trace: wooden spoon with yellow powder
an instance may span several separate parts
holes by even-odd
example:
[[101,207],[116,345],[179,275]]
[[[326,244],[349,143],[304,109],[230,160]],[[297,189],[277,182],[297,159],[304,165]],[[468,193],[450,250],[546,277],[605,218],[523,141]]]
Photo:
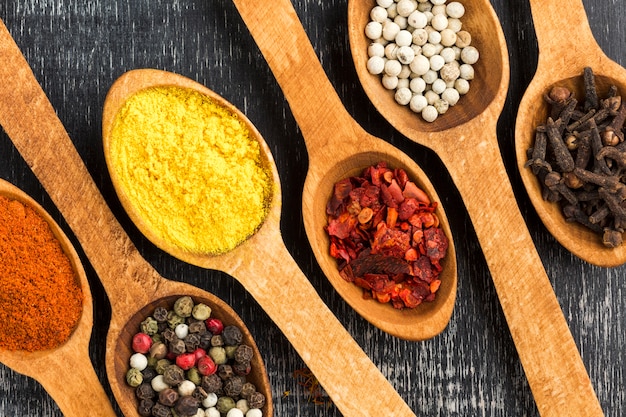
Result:
[[[140,230],[159,247],[180,259],[199,266],[221,270],[236,278],[252,295],[282,331],[323,386],[341,412],[346,416],[415,415],[323,302],[284,246],[280,230],[281,195],[279,178],[269,148],[251,122],[237,109],[212,91],[190,79],[164,71],[144,69],[127,72],[114,83],[106,98],[103,114],[103,133],[104,149],[113,183],[123,205]],[[441,299],[454,302],[455,267],[453,251],[449,266],[453,272]],[[361,169],[390,155],[373,152],[369,156],[356,159]],[[216,195],[218,201],[203,205],[206,195]],[[408,160],[396,157],[394,165],[409,165]],[[173,228],[187,229],[182,236],[171,232]],[[319,334],[323,334],[326,342],[322,349],[319,344]],[[214,140],[210,146],[199,142]],[[377,395],[372,396],[372,387],[376,387]],[[197,235],[195,227],[205,229]]]

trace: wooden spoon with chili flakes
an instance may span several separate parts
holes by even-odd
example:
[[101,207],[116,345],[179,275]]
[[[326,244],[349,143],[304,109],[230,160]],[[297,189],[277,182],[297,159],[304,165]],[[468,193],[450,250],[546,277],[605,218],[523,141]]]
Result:
[[[46,350],[29,352],[21,350],[10,351],[0,348],[0,361],[14,370],[38,381],[55,401],[64,415],[70,417],[81,417],[87,414],[109,417],[115,417],[116,415],[106,394],[93,368],[89,355],[89,345],[93,324],[93,306],[90,288],[83,266],[71,242],[51,216],[32,198],[20,189],[0,178],[0,195],[20,202],[32,208],[49,224],[52,231],[72,265],[83,293],[83,304],[81,316],[75,328],[67,341],[55,348]],[[71,369],[71,376],[67,373]]]
[[553,1],[545,0],[540,2],[534,0],[530,2],[539,48],[537,70],[521,101],[516,122],[515,136],[517,160],[520,173],[530,199],[547,229],[563,246],[575,255],[592,264],[604,267],[618,266],[626,262],[626,243],[613,249],[603,245],[601,235],[575,222],[567,222],[558,203],[550,203],[543,200],[541,184],[531,170],[524,166],[527,160],[527,150],[534,145],[536,127],[546,122],[549,105],[543,97],[555,86],[565,87],[572,91],[579,102],[583,102],[585,95],[583,91],[583,72],[585,67],[590,67],[595,75],[598,96],[603,99],[611,86],[616,86],[622,98],[622,107],[626,101],[626,69],[607,57],[596,42],[588,22],[583,3],[579,0]]
[[[126,375],[132,350],[131,339],[138,331],[140,322],[153,312],[157,306],[171,306],[179,296],[191,296],[196,303],[202,302],[211,307],[213,316],[221,319],[224,325],[235,325],[243,332],[243,342],[253,348],[252,373],[246,376],[267,399],[262,414],[270,417],[273,413],[272,391],[262,357],[252,336],[245,324],[232,308],[215,296],[194,286],[165,279],[142,257],[107,205],[52,106],[4,24],[0,21],[0,80],[0,123],[64,217],[76,236],[105,288],[112,307],[112,316],[107,337],[106,368],[112,391],[124,415],[128,417],[138,417],[136,391],[126,384]],[[32,356],[0,351],[0,359],[17,370],[43,380],[68,416],[84,416],[89,400],[101,405],[99,410],[93,410],[93,415],[108,416],[105,396],[98,391],[101,387],[93,371],[86,369],[89,362],[87,351],[91,321],[91,299],[87,298],[82,321],[69,342],[51,353],[61,353],[55,356],[42,352]],[[73,370],[71,378],[59,378],[69,369]],[[82,277],[83,288],[89,288]]]
[[[478,237],[515,345],[541,416],[583,415],[590,416],[602,415],[602,411],[579,353],[551,284],[519,208],[501,156],[496,131],[497,122],[505,101],[509,80],[509,64],[505,39],[495,11],[488,0],[464,0],[465,14],[462,18],[463,28],[471,34],[473,44],[480,52],[480,59],[474,66],[476,74],[468,94],[433,123],[426,122],[407,107],[396,104],[392,93],[383,87],[379,76],[371,75],[366,68],[368,40],[364,31],[376,0],[348,0],[348,21],[351,51],[359,78],[366,93],[376,108],[397,130],[410,139],[435,151],[444,163],[460,192]],[[568,15],[577,6],[553,0],[549,13],[539,16],[543,26],[547,27],[557,16]],[[551,32],[553,44],[569,36],[573,50],[584,50],[577,45],[571,30],[563,32],[562,25],[559,34]],[[578,28],[583,20],[571,20],[572,27]],[[561,54],[554,61],[565,62]],[[539,10],[539,0],[532,0],[536,5]],[[539,100],[530,105],[539,107]],[[555,73],[552,67],[546,73]]]

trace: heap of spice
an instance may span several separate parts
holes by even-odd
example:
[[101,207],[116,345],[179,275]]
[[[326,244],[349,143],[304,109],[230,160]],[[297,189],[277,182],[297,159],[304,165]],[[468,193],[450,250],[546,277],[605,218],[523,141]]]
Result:
[[326,230],[330,238],[330,254],[338,260],[338,267],[342,278],[362,288],[364,297],[374,299],[382,303],[391,303],[395,309],[414,308],[426,301],[433,301],[441,282],[439,276],[442,269],[441,261],[446,255],[449,241],[441,228],[436,213],[437,203],[431,201],[424,191],[411,182],[403,169],[392,169],[383,162],[364,170],[363,175],[343,179],[335,184],[333,194],[327,205],[328,222]]
[[583,73],[584,97],[579,101],[567,87],[555,86],[544,97],[550,107],[547,121],[537,127],[533,147],[527,150],[528,160],[525,165],[537,176],[543,188],[543,198],[547,201],[560,204],[563,214],[568,222],[576,222],[597,233],[602,239],[603,245],[612,249],[623,244],[623,235],[626,225],[626,143],[624,139],[624,123],[626,119],[626,105],[613,84],[604,98],[599,97],[592,68],[586,67]]
[[141,416],[170,417],[217,417],[221,416],[238,417],[261,417],[266,399],[247,378],[253,370],[251,365],[254,352],[252,347],[243,343],[243,335],[240,329],[233,325],[224,325],[220,319],[212,316],[211,307],[203,303],[195,303],[190,296],[181,296],[170,308],[162,306],[155,308],[152,315],[143,320],[132,340],[132,349],[135,353],[130,358],[126,379],[128,384],[135,389],[135,394],[138,399],[138,411]]
[[56,348],[67,340],[75,328],[82,314],[83,295],[79,280],[69,259],[46,221],[34,208],[19,201],[0,196],[0,348],[9,350],[38,351]]
[[159,238],[189,252],[204,254],[218,254],[230,251],[256,232],[266,218],[273,193],[272,172],[268,161],[253,133],[244,121],[229,109],[209,97],[194,90],[170,86],[143,89],[131,96],[115,118],[110,137],[110,165],[119,179],[119,185],[139,215]]

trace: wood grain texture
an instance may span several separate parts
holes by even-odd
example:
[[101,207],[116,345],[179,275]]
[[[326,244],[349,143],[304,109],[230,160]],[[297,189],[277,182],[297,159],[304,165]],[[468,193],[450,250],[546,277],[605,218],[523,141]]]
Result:
[[[282,231],[288,250],[333,311],[411,407],[422,415],[537,416],[537,411],[507,327],[485,261],[461,199],[441,161],[434,154],[397,133],[374,109],[360,87],[348,48],[345,0],[301,0],[293,1],[325,69],[347,109],[365,129],[399,147],[418,162],[429,175],[445,205],[456,241],[459,277],[457,300],[450,324],[440,336],[424,342],[406,342],[384,334],[363,320],[337,295],[320,270],[307,243],[301,216],[301,194],[308,161],[300,132],[273,77],[230,1],[162,0],[62,2],[58,0],[0,1],[0,15],[17,41],[59,115],[102,193],[144,257],[163,275],[206,288],[230,303],[250,328],[263,355],[273,387],[275,416],[339,416],[336,408],[312,405],[291,374],[304,365],[295,351],[243,287],[224,274],[190,266],[163,253],[143,238],[125,215],[110,184],[102,151],[100,127],[102,104],[110,84],[125,71],[145,66],[179,72],[206,85],[243,110],[263,134],[276,160],[283,189]],[[622,417],[626,411],[626,322],[626,267],[608,269],[591,266],[571,255],[548,234],[529,201],[516,168],[513,132],[517,107],[538,63],[536,41],[528,3],[492,0],[509,45],[511,76],[509,93],[497,130],[504,160],[522,211],[606,416]],[[35,381],[0,366],[0,416],[62,416],[56,404]],[[626,64],[626,3],[618,0],[584,0],[593,33],[607,55],[622,65]],[[48,197],[3,132],[0,136],[0,176],[25,189],[52,214],[70,237],[70,232]],[[89,353],[101,381],[105,382],[104,345],[110,312],[108,301],[91,266],[85,262],[94,300],[94,331]],[[321,349],[326,342],[323,334],[318,337]]]

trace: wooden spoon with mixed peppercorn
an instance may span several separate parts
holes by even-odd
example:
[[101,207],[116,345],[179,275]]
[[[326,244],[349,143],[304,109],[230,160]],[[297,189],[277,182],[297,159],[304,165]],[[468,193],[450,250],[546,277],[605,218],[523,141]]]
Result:
[[[565,168],[566,173],[555,163],[554,172],[547,180],[557,176],[556,171],[563,172],[551,187],[566,187],[571,190],[571,195],[577,199],[580,191],[593,188],[597,192],[601,187],[580,187],[570,183],[574,176],[587,182],[588,173],[580,173],[579,168],[603,176],[606,181],[615,180],[623,184],[616,172],[623,161],[603,157],[595,158],[602,146],[623,155],[623,114],[626,110],[626,101],[622,97],[626,92],[626,70],[607,57],[596,42],[588,22],[583,3],[579,0],[565,1],[530,1],[539,49],[537,70],[521,101],[516,123],[516,147],[519,170],[530,199],[548,231],[567,249],[575,255],[592,264],[604,267],[613,267],[626,263],[626,245],[621,244],[624,225],[615,225],[614,220],[604,225],[592,217],[596,209],[602,209],[605,204],[601,201],[592,210],[579,209],[577,201],[572,199],[572,203],[552,202],[544,200],[544,186],[528,165],[528,150],[535,147],[537,127],[546,125],[548,117],[552,116],[556,124],[564,123],[563,129],[558,128],[564,143],[569,137],[576,141],[564,145],[570,147],[574,165]],[[551,108],[574,98],[583,113],[593,109],[596,114],[594,122],[594,133],[590,124],[575,124],[576,115],[559,117],[559,113],[551,114]],[[598,147],[592,150],[588,158],[577,158],[582,152],[584,141],[595,141]],[[599,162],[613,164],[613,168],[604,173],[602,166],[595,169]],[[622,118],[617,120],[616,133],[607,127],[620,113]],[[565,212],[572,218],[567,220],[561,207],[569,205]],[[584,85],[595,84],[595,95],[592,90]],[[584,76],[584,68],[588,68],[587,83]],[[552,158],[552,148],[548,147],[548,158]],[[609,135],[617,140],[612,144]],[[591,131],[589,140],[584,136]],[[612,95],[616,97],[611,100],[605,100]],[[557,194],[559,200],[568,201]]]
[[[126,375],[132,350],[131,338],[138,332],[140,322],[158,306],[172,304],[177,297],[188,296],[211,307],[215,316],[220,318],[225,325],[236,325],[243,332],[243,342],[253,348],[252,373],[247,377],[265,397],[264,415],[271,416],[273,412],[272,392],[262,358],[252,336],[239,316],[225,303],[213,295],[194,286],[165,279],[142,257],[107,205],[52,106],[4,24],[0,21],[0,58],[3,64],[0,69],[0,78],[6,81],[0,85],[0,123],[70,226],[106,290],[113,311],[107,337],[107,349],[106,368],[111,388],[124,415],[139,417],[135,391],[126,384]],[[87,365],[79,363],[89,361],[86,352],[91,322],[91,300],[86,298],[84,317],[74,335],[67,344],[52,352],[42,352],[30,356],[0,352],[0,358],[9,366],[47,382],[62,409],[69,415],[85,415],[87,403],[80,395],[85,393],[99,403],[105,402],[104,394],[100,397],[95,372],[90,379]],[[104,415],[109,409],[103,403],[99,410],[91,414]],[[93,382],[87,383],[74,376],[84,374]],[[81,280],[84,289],[88,288],[84,276]],[[58,375],[54,372],[57,362],[60,368]],[[63,367],[62,359],[68,360]]]
[[[377,2],[373,0],[349,0],[348,5],[348,22],[351,50],[358,75],[365,91],[376,108],[392,125],[408,138],[435,151],[445,164],[462,196],[485,256],[500,302],[537,405],[542,415],[603,415],[588,375],[550,282],[518,206],[500,154],[496,126],[505,101],[509,79],[509,66],[506,42],[496,14],[487,0],[462,0],[465,10],[462,20],[463,28],[471,34],[472,42],[480,53],[480,59],[474,65],[475,75],[468,93],[444,114],[429,124],[407,107],[398,105],[394,99],[394,94],[383,87],[379,76],[370,74],[367,68],[369,39],[365,36],[365,28],[370,19],[370,12]],[[583,19],[573,19],[546,37],[555,42],[567,38],[572,50],[590,52],[577,43],[575,32],[579,32]],[[544,28],[557,20],[554,16],[576,15],[577,6],[554,1],[546,13],[538,16]],[[526,112],[531,114],[541,103],[539,98],[531,103]],[[551,65],[544,73],[556,74],[558,66]],[[552,47],[559,50],[557,62],[565,63],[560,48]]]
[[[0,361],[14,370],[37,380],[53,398],[65,416],[76,417],[92,414],[111,417],[116,415],[106,394],[91,364],[89,356],[89,345],[93,324],[93,309],[92,298],[88,281],[79,257],[68,238],[52,218],[35,200],[18,188],[3,180],[0,180],[0,195],[20,202],[32,208],[50,225],[50,229],[73,266],[83,294],[83,303],[82,312],[74,330],[64,343],[52,349],[32,351],[0,349]],[[21,300],[12,300],[17,304]],[[12,325],[4,322],[3,326]],[[51,322],[51,329],[56,325]],[[71,376],[67,371],[71,369]]]

